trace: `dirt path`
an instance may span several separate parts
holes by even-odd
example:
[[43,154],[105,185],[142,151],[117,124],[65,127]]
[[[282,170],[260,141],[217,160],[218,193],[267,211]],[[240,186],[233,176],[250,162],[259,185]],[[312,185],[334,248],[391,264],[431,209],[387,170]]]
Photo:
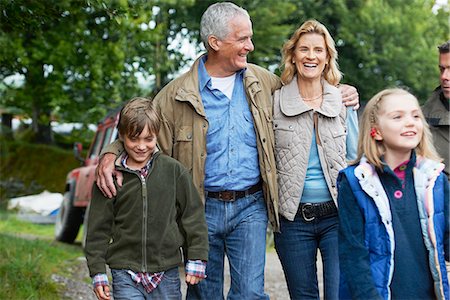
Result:
[[[84,258],[80,257],[75,265],[67,272],[70,273],[70,278],[57,275],[56,274],[52,275],[52,279],[57,282],[62,286],[61,291],[61,299],[84,300],[96,300],[89,282],[88,272]],[[275,251],[271,251],[266,254],[265,285],[266,293],[274,300],[282,300],[289,299],[289,297],[285,281],[281,266]],[[227,266],[225,270],[226,273],[225,290],[228,291],[229,285],[229,270]],[[182,280],[182,286],[183,300],[185,294],[186,286]]]

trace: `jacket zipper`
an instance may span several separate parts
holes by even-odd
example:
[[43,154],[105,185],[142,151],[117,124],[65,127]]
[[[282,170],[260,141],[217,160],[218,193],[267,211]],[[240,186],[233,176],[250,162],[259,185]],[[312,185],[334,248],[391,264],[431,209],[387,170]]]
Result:
[[147,202],[146,183],[145,178],[141,175],[139,175],[141,180],[142,188],[143,209],[142,240],[142,272],[146,272],[147,270],[147,245],[146,247],[147,241],[147,218],[148,214],[147,213],[148,207]]

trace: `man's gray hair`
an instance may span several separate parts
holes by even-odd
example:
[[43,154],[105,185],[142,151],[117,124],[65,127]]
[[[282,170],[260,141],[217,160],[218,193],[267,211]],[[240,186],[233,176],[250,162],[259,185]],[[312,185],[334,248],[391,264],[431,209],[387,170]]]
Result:
[[440,54],[449,53],[450,51],[450,40],[446,42],[439,46],[438,45],[439,52]]
[[229,21],[234,18],[238,16],[245,16],[250,19],[248,12],[244,9],[230,2],[220,2],[209,6],[202,16],[200,26],[200,35],[206,49],[209,50],[208,38],[211,34],[222,40],[225,39],[230,32],[229,27]]

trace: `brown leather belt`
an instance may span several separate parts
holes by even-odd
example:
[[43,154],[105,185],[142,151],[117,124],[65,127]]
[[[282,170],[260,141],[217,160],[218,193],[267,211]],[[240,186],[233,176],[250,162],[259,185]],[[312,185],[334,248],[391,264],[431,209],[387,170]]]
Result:
[[252,186],[248,189],[243,191],[234,191],[228,190],[216,192],[206,191],[204,196],[208,197],[218,199],[222,201],[231,202],[255,193],[261,190],[261,181],[257,184]]

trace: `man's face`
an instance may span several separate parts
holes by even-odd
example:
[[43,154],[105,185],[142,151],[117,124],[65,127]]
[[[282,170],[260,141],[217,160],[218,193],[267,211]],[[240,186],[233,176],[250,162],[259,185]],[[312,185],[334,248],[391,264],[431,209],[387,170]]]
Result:
[[444,96],[448,99],[450,99],[450,53],[441,53],[439,57],[440,80],[441,89],[442,89]]
[[230,29],[230,32],[225,39],[218,41],[219,48],[218,53],[220,60],[228,74],[222,74],[225,75],[230,75],[246,67],[247,67],[247,54],[255,49],[251,40],[253,35],[251,20],[245,16],[240,16],[230,21],[229,25]]

